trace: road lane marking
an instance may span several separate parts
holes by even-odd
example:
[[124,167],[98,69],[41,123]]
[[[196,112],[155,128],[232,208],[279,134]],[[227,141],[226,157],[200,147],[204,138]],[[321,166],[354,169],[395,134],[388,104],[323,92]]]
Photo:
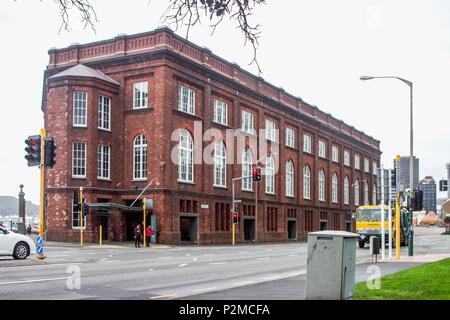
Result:
[[26,266],[8,267],[4,267],[0,268],[0,271],[6,271],[16,269],[32,268],[46,266],[59,266],[76,265],[83,264],[85,263],[77,262],[75,263],[69,262],[65,263],[53,264],[46,264],[32,265]]
[[305,272],[296,272],[294,273],[289,274],[293,276],[305,275],[307,273]]
[[299,255],[297,254],[293,254],[289,255],[291,257],[295,257]]
[[248,251],[239,251],[241,252],[237,252],[241,254],[248,253]]
[[209,287],[211,288],[206,288],[194,290],[192,292],[196,293],[201,292],[209,291],[218,289],[218,287]]
[[193,258],[194,261],[197,261],[199,259],[197,258]]
[[225,264],[229,262],[211,262],[213,263],[208,263],[212,265],[216,265]]
[[263,258],[259,258],[256,260],[267,260],[271,258],[269,257],[265,257]]
[[158,299],[163,298],[176,296],[178,294],[169,294],[165,295],[157,296],[150,297],[150,299]]
[[188,264],[181,264],[177,266],[182,267],[183,267],[187,265]]
[[62,277],[60,278],[56,278],[38,279],[28,280],[18,281],[4,282],[0,283],[0,285],[17,284],[28,283],[41,282],[50,281],[65,280],[70,278],[72,277]]
[[272,280],[279,279],[282,277],[280,276],[271,276],[273,277],[269,277],[263,278],[266,280]]
[[253,281],[245,281],[243,282],[233,283],[233,285],[238,286],[246,285],[254,283]]
[[108,261],[99,261],[102,262],[108,263],[115,262],[122,262],[119,260],[110,260]]

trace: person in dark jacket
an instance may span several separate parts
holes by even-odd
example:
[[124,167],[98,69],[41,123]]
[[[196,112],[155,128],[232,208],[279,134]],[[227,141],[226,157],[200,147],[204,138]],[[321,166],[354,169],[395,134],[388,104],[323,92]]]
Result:
[[30,224],[29,224],[26,230],[26,231],[29,237],[31,234],[32,228]]
[[142,229],[140,224],[139,224],[135,227],[134,232],[135,242],[135,246],[136,248],[140,248],[140,246],[142,239]]

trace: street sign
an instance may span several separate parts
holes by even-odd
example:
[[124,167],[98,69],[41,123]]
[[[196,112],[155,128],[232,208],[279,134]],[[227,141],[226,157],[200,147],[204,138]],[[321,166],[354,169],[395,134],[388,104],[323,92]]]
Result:
[[38,255],[39,254],[43,254],[43,246],[42,245],[38,245],[36,249]]
[[43,243],[43,237],[42,236],[38,236],[36,239],[36,244],[38,245],[42,245]]

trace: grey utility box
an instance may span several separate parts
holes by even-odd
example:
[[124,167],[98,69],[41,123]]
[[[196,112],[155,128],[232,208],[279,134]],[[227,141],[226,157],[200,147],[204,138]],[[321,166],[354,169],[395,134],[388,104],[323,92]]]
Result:
[[330,231],[312,232],[308,234],[307,282],[306,285],[306,300],[342,300],[351,299],[354,291],[356,244],[359,235],[354,233],[339,231]]

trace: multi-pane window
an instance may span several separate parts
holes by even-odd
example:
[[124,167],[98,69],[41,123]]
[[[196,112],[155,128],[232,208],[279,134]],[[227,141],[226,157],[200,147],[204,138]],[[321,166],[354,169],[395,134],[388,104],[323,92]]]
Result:
[[338,147],[333,145],[332,148],[332,161],[337,162],[339,162],[339,151]]
[[111,98],[104,96],[100,96],[99,98],[98,111],[98,127],[99,129],[110,130],[111,128],[110,124],[111,104]]
[[[81,206],[77,205],[80,201],[78,192],[74,192],[72,196],[72,228],[80,228],[81,226],[80,216],[81,214],[80,210]],[[83,214],[83,229],[87,228],[86,227],[86,216],[87,215]]]
[[214,122],[216,122],[222,124],[227,125],[227,120],[228,104],[222,101],[215,99],[214,102]]
[[325,201],[325,173],[323,169],[322,168],[319,172],[319,186],[318,190],[319,194],[318,193],[319,199],[319,201]]
[[185,87],[181,85],[178,85],[178,109],[184,112],[192,114],[195,114],[195,91],[189,88]]
[[271,141],[276,141],[276,129],[275,122],[271,120],[266,119],[265,121],[266,127],[266,139],[270,140]]
[[372,170],[373,174],[373,175],[377,175],[377,164],[374,160],[373,162],[373,167],[372,165],[373,172]]
[[73,125],[75,126],[82,127],[86,127],[87,125],[87,92],[81,91],[75,91],[73,97],[74,97],[73,106]]
[[370,172],[369,165],[369,160],[365,158],[364,159],[364,171],[368,173]]
[[365,181],[364,184],[364,205],[369,205],[369,190],[367,181]]
[[320,140],[319,141],[319,157],[326,158],[326,143],[324,141]]
[[243,110],[242,113],[242,130],[245,132],[252,134],[254,133],[253,117],[253,113]]
[[346,150],[344,152],[344,165],[349,166],[350,166],[350,152]]
[[135,109],[142,108],[146,108],[148,105],[148,83],[149,82],[146,81],[142,82],[137,82],[133,84],[133,108]]
[[332,202],[334,203],[338,203],[338,177],[336,173],[333,173],[332,178]]
[[72,149],[73,150],[72,155],[72,176],[76,178],[85,178],[86,176],[86,143],[84,142],[73,142]]
[[359,171],[360,167],[360,156],[355,154],[354,165],[355,169],[358,169]]
[[348,205],[350,202],[350,187],[349,178],[346,176],[344,179],[344,204]]
[[359,180],[356,180],[355,184],[354,185],[354,190],[355,188],[354,195],[354,204],[355,206],[359,206],[360,200],[360,191]]
[[303,179],[303,197],[306,199],[311,199],[311,192],[310,194],[311,188],[311,171],[309,166],[307,165],[304,166]]
[[291,128],[287,127],[285,131],[286,135],[286,143],[285,141],[286,146],[293,148],[295,148],[295,131]]
[[[249,148],[247,148],[243,151],[242,158],[242,176],[250,176],[252,173],[251,168],[252,170],[252,157],[251,152]],[[243,179],[242,182],[242,190],[251,191],[252,191],[252,178],[247,178],[249,179]]]
[[286,164],[286,196],[290,197],[294,197],[294,166],[292,160],[288,160]]
[[372,205],[375,205],[373,206],[377,205],[377,199],[376,184],[373,184],[372,195]]
[[226,185],[226,149],[224,144],[222,140],[219,140],[215,142],[214,158],[214,185],[216,186],[225,187]]
[[312,139],[313,138],[309,135],[305,134],[303,136],[303,151],[306,152],[311,153]]
[[180,132],[180,139],[178,148],[179,150],[179,181],[184,182],[194,182],[194,166],[193,162],[194,158],[193,141],[191,134],[185,129]]
[[274,179],[275,169],[275,165],[273,156],[270,154],[266,157],[265,178],[266,178],[265,183],[266,181],[265,188],[265,192],[270,194],[274,194],[275,192],[274,186],[275,184]]
[[135,137],[134,142],[133,171],[133,180],[145,180],[147,177],[147,141],[145,136],[141,134]]
[[98,145],[98,156],[97,177],[101,179],[110,179],[110,146],[104,145]]

